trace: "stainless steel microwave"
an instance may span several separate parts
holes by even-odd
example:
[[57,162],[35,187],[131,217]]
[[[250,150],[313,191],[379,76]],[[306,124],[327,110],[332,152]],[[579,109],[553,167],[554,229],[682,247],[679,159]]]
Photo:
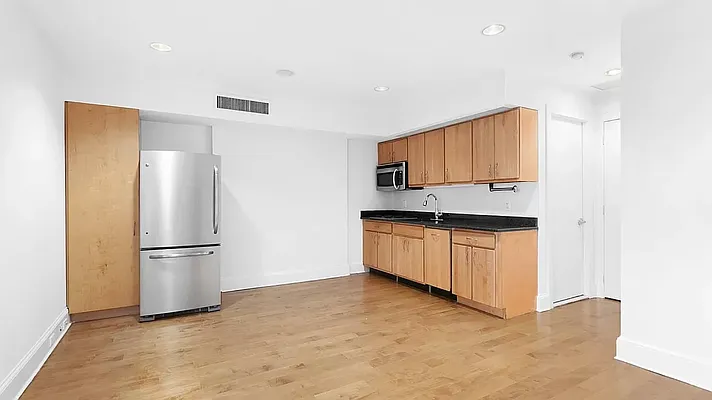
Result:
[[407,189],[407,162],[401,162],[397,163],[377,166],[376,171],[376,182],[378,191],[399,191]]

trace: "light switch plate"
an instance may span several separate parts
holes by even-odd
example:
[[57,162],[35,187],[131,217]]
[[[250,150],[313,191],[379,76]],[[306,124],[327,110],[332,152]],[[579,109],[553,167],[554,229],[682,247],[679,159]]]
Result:
[[402,208],[405,209],[407,208],[407,200],[403,199],[405,200],[402,200]]
[[505,203],[505,210],[510,211],[511,211],[511,202],[507,201]]

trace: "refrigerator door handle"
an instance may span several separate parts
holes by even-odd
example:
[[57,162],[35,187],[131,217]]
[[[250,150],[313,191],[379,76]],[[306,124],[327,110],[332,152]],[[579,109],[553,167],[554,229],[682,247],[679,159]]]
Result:
[[149,258],[154,260],[159,259],[173,259],[177,258],[196,257],[213,255],[215,251],[200,251],[202,252],[182,253],[166,254],[150,255]]
[[219,225],[219,205],[218,201],[219,195],[219,184],[218,167],[214,165],[213,186],[213,233],[216,234],[218,233]]

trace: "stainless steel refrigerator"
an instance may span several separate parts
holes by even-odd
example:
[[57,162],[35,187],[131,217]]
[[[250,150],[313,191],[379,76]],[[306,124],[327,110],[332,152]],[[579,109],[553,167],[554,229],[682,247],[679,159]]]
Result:
[[220,309],[221,300],[220,283],[220,156],[172,151],[141,151],[140,162],[140,220],[141,240],[140,263],[140,321],[149,321],[159,317],[189,311],[216,311]]

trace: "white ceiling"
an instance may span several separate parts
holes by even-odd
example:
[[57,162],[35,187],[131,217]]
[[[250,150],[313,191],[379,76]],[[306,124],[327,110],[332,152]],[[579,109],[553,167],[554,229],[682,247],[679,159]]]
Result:
[[[492,71],[503,71],[509,76],[575,88],[586,88],[605,81],[604,71],[620,65],[620,28],[623,15],[646,0],[457,0],[443,1],[421,0],[361,0],[355,1],[321,0],[210,0],[202,1],[156,0],[89,1],[83,0],[23,0],[22,4],[55,46],[67,66],[76,73],[96,74],[128,80],[163,79],[190,85],[209,86],[224,93],[271,101],[280,98],[318,99],[323,102],[348,105],[377,102],[382,109],[418,95],[443,94],[443,89],[466,84]],[[508,27],[503,34],[493,37],[482,36],[480,30],[490,23],[501,23]],[[171,53],[159,53],[149,48],[149,42],[165,42],[174,48]],[[290,78],[279,78],[274,72],[279,69],[291,69],[297,74]],[[567,56],[573,51],[585,51],[584,60],[574,61]],[[372,87],[384,84],[392,89],[386,93],[375,93]]]

